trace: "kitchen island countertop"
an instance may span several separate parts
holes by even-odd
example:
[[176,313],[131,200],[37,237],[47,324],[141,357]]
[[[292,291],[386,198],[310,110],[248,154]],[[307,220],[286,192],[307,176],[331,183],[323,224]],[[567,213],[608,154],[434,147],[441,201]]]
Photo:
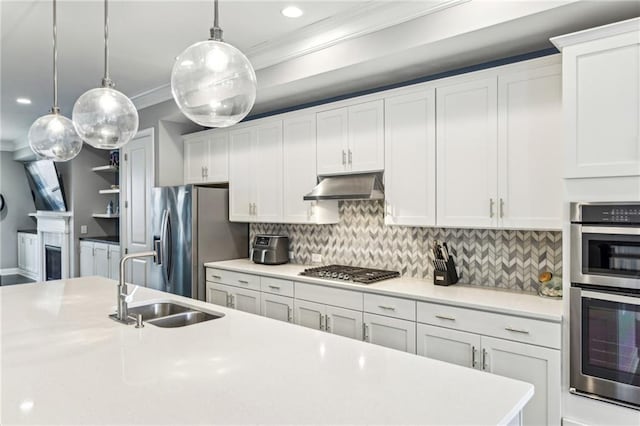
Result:
[[151,300],[174,300],[226,315],[220,319],[180,328],[160,328],[149,324],[140,329],[119,324],[107,318],[115,306],[116,282],[98,276],[0,288],[2,327],[1,424],[293,424],[475,424],[506,424],[515,418],[535,392],[530,384],[333,335],[145,288],[136,291],[132,306]]

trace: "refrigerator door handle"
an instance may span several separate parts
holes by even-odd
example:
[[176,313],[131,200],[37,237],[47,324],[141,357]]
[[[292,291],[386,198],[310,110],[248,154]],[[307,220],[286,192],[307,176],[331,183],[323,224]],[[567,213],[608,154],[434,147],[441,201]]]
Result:
[[167,240],[168,216],[169,212],[168,209],[165,209],[162,215],[160,236],[161,258],[162,259],[160,264],[162,269],[163,277],[166,283],[168,283],[168,272],[167,265],[168,261]]
[[172,274],[173,266],[173,252],[172,254],[173,246],[173,241],[171,227],[171,216],[169,210],[167,210],[166,217],[166,221],[167,225],[166,227],[164,241],[165,239],[166,254],[165,256],[167,260],[166,265],[166,277],[168,283]]

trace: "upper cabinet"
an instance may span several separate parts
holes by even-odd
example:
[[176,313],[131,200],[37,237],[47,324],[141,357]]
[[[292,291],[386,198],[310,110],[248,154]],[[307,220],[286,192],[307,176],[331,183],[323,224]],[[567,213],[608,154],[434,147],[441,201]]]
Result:
[[561,229],[563,193],[563,164],[561,152],[563,144],[562,121],[561,70],[556,56],[539,61],[500,69],[493,73],[484,73],[484,78],[472,79],[464,75],[461,82],[437,88],[437,225],[442,226],[479,227],[495,227],[517,229]]
[[339,219],[337,201],[304,201],[303,196],[312,190],[317,183],[316,162],[316,114],[312,113],[284,119],[283,124],[283,174],[284,182],[283,191],[284,211],[284,223],[337,223]]
[[229,152],[229,133],[225,130],[216,130],[197,133],[192,135],[188,135],[184,137],[184,184],[221,183],[228,182],[229,178],[228,170]]
[[241,222],[281,222],[283,218],[283,158],[282,119],[262,124],[228,132],[231,146],[230,155],[230,183],[229,187],[230,205],[230,220]]
[[384,112],[383,99],[317,113],[317,175],[323,175],[377,171],[384,170]]
[[563,93],[566,130],[566,176],[571,178],[630,176],[640,176],[640,18],[551,39],[562,50],[563,64]]
[[436,183],[435,90],[431,87],[406,94],[385,98],[385,224],[390,225],[431,226],[436,225]]

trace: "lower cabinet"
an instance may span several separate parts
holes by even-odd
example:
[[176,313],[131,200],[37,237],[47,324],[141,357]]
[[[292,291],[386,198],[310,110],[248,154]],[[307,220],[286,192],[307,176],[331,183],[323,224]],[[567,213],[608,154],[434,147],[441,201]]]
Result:
[[33,278],[39,278],[39,261],[38,238],[36,234],[18,232],[18,267],[22,275],[23,275]]
[[294,302],[295,312],[294,316],[296,324],[307,327],[359,340],[363,340],[363,312],[337,307],[296,299]]
[[274,319],[287,322],[293,322],[293,313],[294,305],[293,298],[265,293],[261,293],[261,310],[263,316]]
[[534,384],[535,394],[523,411],[523,425],[552,425],[560,423],[560,370],[561,356],[559,350],[464,332],[431,325],[418,324],[417,343],[417,353],[423,356],[481,370]]
[[364,313],[364,340],[371,343],[411,353],[416,353],[416,322],[367,313]]
[[86,241],[80,241],[80,276],[100,276],[116,280],[119,280],[119,266],[121,254],[119,245],[110,244]]
[[261,294],[259,291],[246,289],[217,283],[207,282],[206,287],[207,290],[206,297],[207,302],[239,310],[245,312],[261,315]]

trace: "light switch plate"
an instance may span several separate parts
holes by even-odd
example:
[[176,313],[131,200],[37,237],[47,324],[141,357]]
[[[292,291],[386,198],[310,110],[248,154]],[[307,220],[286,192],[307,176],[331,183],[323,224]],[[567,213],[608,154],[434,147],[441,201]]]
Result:
[[312,253],[312,255],[311,259],[313,263],[321,263],[322,261],[322,257],[321,255],[316,253]]
[[83,234],[87,234],[88,231],[87,226],[88,225],[81,225],[80,229],[80,233]]

